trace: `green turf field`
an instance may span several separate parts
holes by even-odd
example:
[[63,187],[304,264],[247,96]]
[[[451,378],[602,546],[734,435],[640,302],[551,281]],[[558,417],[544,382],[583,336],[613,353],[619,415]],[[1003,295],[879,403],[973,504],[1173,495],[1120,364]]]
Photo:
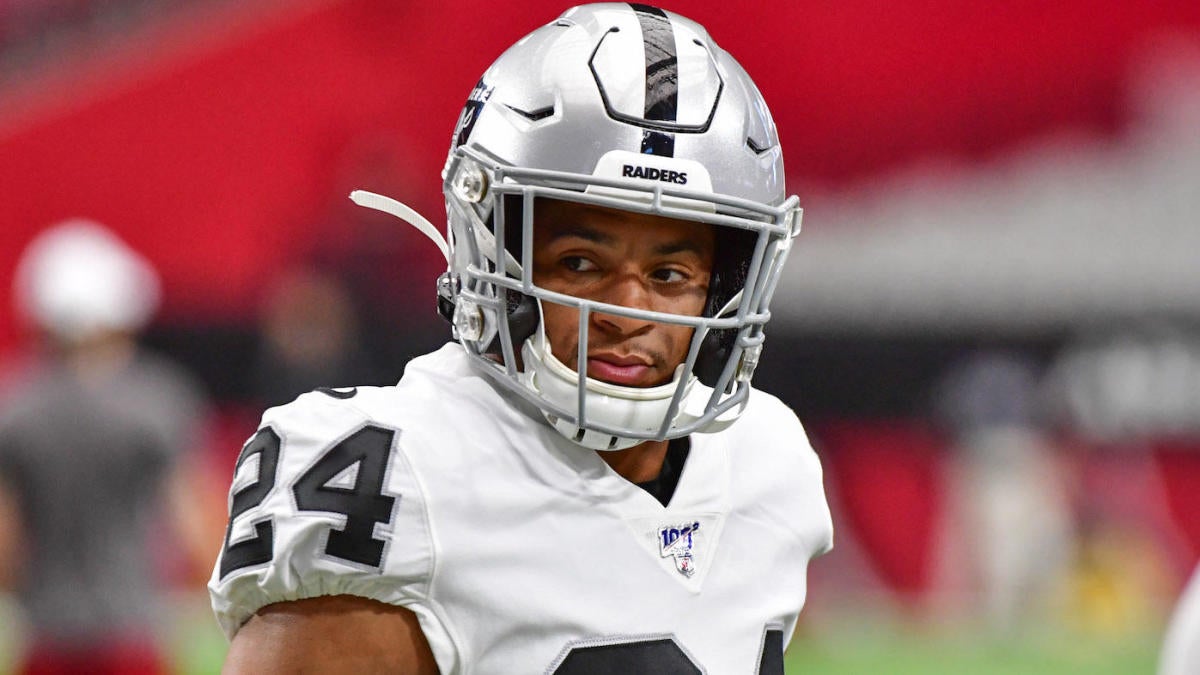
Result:
[[[1003,640],[980,633],[928,629],[915,630],[874,625],[867,631],[856,632],[848,623],[836,629],[822,629],[821,634],[798,634],[792,643],[785,662],[788,675],[882,675],[1133,675],[1153,673],[1160,641],[1156,631],[1149,630],[1137,635],[1110,636],[1070,634],[1049,630]],[[191,617],[192,626],[178,632],[177,647],[182,672],[192,675],[217,674],[225,642],[203,615]]]
[[[1135,634],[1079,634],[1052,627],[1029,628],[1022,636],[1003,639],[959,626],[952,628],[909,625],[864,617],[860,622],[852,616],[840,618],[835,624],[813,628],[806,625],[793,641],[785,662],[788,675],[919,675],[959,674],[984,675],[1151,675],[1154,671],[1160,639],[1157,626]],[[219,672],[226,644],[209,613],[205,596],[190,595],[176,599],[168,639],[172,646],[179,672],[185,675],[214,675]],[[0,630],[0,666],[0,672],[10,672],[14,641],[10,630]],[[0,629],[11,627],[13,616],[11,609],[0,612]]]
[[848,633],[820,638],[796,636],[786,658],[786,672],[792,674],[848,675],[875,674],[900,675],[960,674],[981,675],[1148,675],[1153,674],[1159,647],[1157,637],[1149,634],[1119,638],[1048,636],[997,640],[980,635],[966,636],[899,634],[856,636]]

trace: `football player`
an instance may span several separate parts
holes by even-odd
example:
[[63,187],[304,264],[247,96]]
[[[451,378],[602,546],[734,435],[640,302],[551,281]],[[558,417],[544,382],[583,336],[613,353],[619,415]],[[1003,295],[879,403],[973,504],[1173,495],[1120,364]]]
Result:
[[786,197],[781,152],[774,123],[753,81],[698,23],[644,4],[578,6],[518,42],[489,67],[472,91],[457,125],[444,174],[449,240],[406,206],[372,193],[354,192],[357,203],[394,213],[426,232],[447,255],[448,271],[438,281],[438,309],[451,322],[455,342],[410,362],[396,387],[321,389],[268,412],[239,457],[231,492],[229,529],[210,586],[215,613],[231,641],[227,672],[598,673],[782,673],[783,652],[805,600],[807,562],[831,547],[832,529],[819,464],[794,413],[777,399],[751,387],[779,274],[801,221],[797,197]]

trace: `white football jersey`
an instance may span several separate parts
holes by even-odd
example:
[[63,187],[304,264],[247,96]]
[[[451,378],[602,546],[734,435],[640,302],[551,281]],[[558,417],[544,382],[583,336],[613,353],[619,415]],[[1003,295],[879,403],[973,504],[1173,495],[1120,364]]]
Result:
[[1200,672],[1200,567],[1197,567],[1178,600],[1167,629],[1158,668],[1159,675],[1194,675]]
[[317,391],[265,413],[262,427],[242,452],[231,491],[231,525],[209,587],[216,615],[228,637],[267,603],[346,593],[402,606],[416,613],[442,673],[782,673],[782,654],[805,600],[807,561],[831,547],[832,527],[819,463],[794,413],[772,396],[755,390],[741,419],[722,433],[692,435],[690,453],[668,507],[609,468],[596,452],[575,445],[548,426],[540,412],[494,387],[454,343],[410,362],[398,386]]

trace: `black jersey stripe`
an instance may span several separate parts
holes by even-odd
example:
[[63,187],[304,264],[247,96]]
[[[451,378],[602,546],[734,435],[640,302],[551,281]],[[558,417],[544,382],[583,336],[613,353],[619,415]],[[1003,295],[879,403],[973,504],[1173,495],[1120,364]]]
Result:
[[[675,122],[677,118],[679,77],[677,52],[674,33],[669,19],[663,10],[649,5],[630,3],[638,18],[642,33],[646,65],[644,117],[647,121]],[[673,157],[674,147],[674,137],[672,133],[647,131],[643,134],[641,153]]]

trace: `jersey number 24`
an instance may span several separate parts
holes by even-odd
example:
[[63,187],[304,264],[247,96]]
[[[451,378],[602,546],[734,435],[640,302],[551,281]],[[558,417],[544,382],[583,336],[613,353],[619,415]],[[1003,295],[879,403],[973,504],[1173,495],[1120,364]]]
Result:
[[[372,536],[375,524],[391,522],[395,497],[382,494],[387,464],[395,432],[379,427],[368,425],[334,445],[293,484],[292,490],[297,508],[302,511],[332,512],[344,515],[347,519],[342,529],[331,529],[324,554],[350,562],[376,568],[381,566],[385,542]],[[222,579],[237,569],[270,562],[273,556],[274,524],[269,517],[254,523],[254,536],[231,544],[233,525],[238,517],[261,504],[275,486],[281,443],[279,435],[269,427],[259,431],[240,453],[237,463],[238,470],[252,456],[259,455],[258,475],[255,483],[235,493],[231,502],[230,519],[220,560],[219,574]],[[330,481],[357,464],[357,476],[352,487],[329,485]]]

